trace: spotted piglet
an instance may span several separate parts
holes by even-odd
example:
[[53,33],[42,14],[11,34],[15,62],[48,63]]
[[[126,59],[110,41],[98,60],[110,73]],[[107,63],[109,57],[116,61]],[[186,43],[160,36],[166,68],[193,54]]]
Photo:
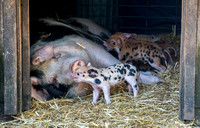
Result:
[[110,90],[111,86],[115,85],[123,81],[124,80],[131,85],[128,85],[129,89],[129,92],[134,92],[134,97],[136,97],[139,89],[137,85],[137,74],[136,67],[130,64],[125,64],[119,63],[121,64],[116,64],[112,66],[106,68],[102,68],[98,69],[94,67],[93,68],[89,62],[87,66],[83,66],[78,69],[72,73],[71,74],[71,75],[75,82],[85,82],[90,84],[93,88],[93,103],[96,104],[99,96],[100,90],[101,89],[103,90],[104,96],[107,104],[109,104],[111,103],[110,98]]
[[120,61],[125,63],[133,61],[141,61],[144,63],[148,62],[151,66],[161,72],[164,72],[165,68],[166,70],[167,63],[166,58],[162,50],[155,46],[151,44],[145,43],[144,40],[141,40],[129,39],[125,36],[117,33],[117,34],[112,35],[109,40],[105,43],[103,44],[109,49],[113,49],[118,53],[118,57]]

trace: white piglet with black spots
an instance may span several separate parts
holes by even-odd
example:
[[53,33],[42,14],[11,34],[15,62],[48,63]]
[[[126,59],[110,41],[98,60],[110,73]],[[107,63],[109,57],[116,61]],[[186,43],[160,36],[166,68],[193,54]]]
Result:
[[77,82],[85,82],[90,84],[93,88],[93,103],[96,104],[99,96],[100,90],[101,89],[103,90],[104,96],[107,104],[109,104],[111,103],[110,96],[110,90],[111,86],[115,85],[125,80],[128,84],[129,82],[128,88],[129,86],[129,92],[132,92],[133,90],[134,96],[135,97],[136,97],[139,89],[137,85],[137,72],[136,67],[130,64],[125,63],[125,64],[119,63],[121,64],[116,64],[112,66],[110,66],[106,68],[102,68],[98,69],[94,67],[93,68],[89,62],[87,66],[83,66],[78,69],[72,73],[71,74],[72,78]]

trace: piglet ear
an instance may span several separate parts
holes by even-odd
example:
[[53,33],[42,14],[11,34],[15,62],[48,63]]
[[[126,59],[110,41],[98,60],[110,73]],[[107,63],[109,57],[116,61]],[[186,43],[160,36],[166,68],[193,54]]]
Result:
[[106,48],[107,51],[111,51],[112,49],[108,44],[108,42],[104,41],[103,40],[104,43],[103,44]]
[[131,33],[131,38],[136,39],[137,38],[137,34],[135,33]]
[[89,67],[91,67],[92,66],[90,62],[86,65]]
[[126,37],[128,40],[130,38],[132,34],[128,33],[122,33],[122,35]]
[[108,43],[105,41],[103,41],[103,45],[106,47],[108,47]]

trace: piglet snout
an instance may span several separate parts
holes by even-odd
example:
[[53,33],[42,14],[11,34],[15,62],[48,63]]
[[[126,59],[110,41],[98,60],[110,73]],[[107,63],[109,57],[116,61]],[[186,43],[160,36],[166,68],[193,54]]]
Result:
[[74,73],[70,72],[72,73],[70,73],[72,78],[74,77]]
[[70,73],[72,78],[75,82],[78,82],[78,76],[77,78],[76,73],[71,73],[73,72]]

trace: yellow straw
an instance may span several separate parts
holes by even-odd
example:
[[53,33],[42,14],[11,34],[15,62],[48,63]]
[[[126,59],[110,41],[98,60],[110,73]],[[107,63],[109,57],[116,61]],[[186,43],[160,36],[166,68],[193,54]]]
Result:
[[78,45],[85,49],[85,47],[81,44],[77,42],[76,42]]

